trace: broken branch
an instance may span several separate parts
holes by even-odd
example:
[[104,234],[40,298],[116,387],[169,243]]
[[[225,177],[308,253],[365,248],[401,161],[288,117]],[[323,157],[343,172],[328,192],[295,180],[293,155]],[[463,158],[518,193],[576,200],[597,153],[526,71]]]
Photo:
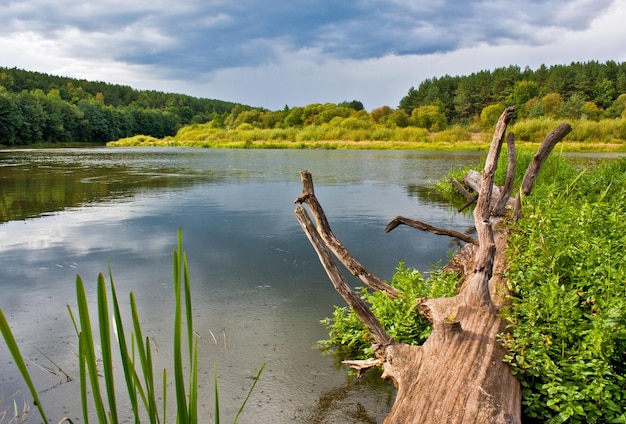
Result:
[[438,228],[420,221],[407,218],[401,216],[397,216],[386,226],[384,230],[386,233],[391,231],[400,225],[404,224],[413,228],[439,235],[445,235],[456,238],[465,242],[478,245],[478,240],[475,238],[455,230]]

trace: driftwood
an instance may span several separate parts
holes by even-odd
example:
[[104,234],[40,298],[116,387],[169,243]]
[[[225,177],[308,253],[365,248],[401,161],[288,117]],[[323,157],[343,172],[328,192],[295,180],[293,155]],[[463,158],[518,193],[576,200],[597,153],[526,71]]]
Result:
[[[334,287],[354,310],[372,335],[375,357],[370,360],[345,362],[361,372],[371,366],[384,365],[383,377],[392,380],[397,389],[397,397],[385,423],[521,423],[521,391],[519,383],[502,360],[505,351],[497,341],[497,335],[505,330],[498,313],[505,299],[506,289],[503,274],[506,264],[504,252],[508,236],[507,229],[500,221],[507,218],[507,205],[514,208],[516,203],[511,200],[515,167],[515,148],[512,134],[507,137],[509,157],[506,183],[502,189],[493,186],[493,178],[507,127],[515,108],[507,108],[498,121],[484,168],[477,183],[472,183],[478,194],[474,218],[478,238],[469,240],[448,230],[438,229],[408,218],[397,217],[388,225],[387,230],[403,224],[431,232],[456,237],[467,242],[450,266],[461,274],[462,284],[456,297],[436,299],[420,299],[419,311],[432,325],[431,335],[421,347],[396,343],[387,333],[366,304],[348,284],[332,257],[331,252],[371,288],[386,291],[391,297],[398,294],[393,288],[371,275],[354,259],[333,234],[314,193],[312,175],[306,171],[302,172],[303,193],[297,200],[296,217],[316,251]],[[567,124],[563,124],[546,138],[527,173],[528,185],[521,188],[522,195],[529,194],[539,170],[555,144],[569,132]],[[315,226],[302,204],[308,205],[314,218]]]

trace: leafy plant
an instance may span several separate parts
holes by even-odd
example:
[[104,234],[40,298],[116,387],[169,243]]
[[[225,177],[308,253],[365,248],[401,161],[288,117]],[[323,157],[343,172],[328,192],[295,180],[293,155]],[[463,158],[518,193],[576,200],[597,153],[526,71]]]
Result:
[[[371,292],[365,288],[361,288],[361,297],[371,305],[371,309],[391,337],[397,342],[417,345],[422,343],[428,338],[431,328],[429,323],[418,314],[417,307],[421,297],[448,297],[455,294],[458,278],[456,274],[438,269],[431,271],[430,278],[425,279],[419,271],[405,267],[404,263],[400,263],[393,274],[391,285],[400,290],[400,296],[396,299],[390,299],[385,293],[377,292]],[[349,357],[353,359],[372,357],[372,353],[369,333],[353,311],[346,307],[335,306],[333,316],[320,321],[329,331],[329,339],[318,342],[318,346],[325,351],[333,350],[341,357]]]
[[[85,423],[89,423],[89,405],[93,403],[98,422],[102,424],[119,422],[113,371],[114,360],[110,330],[114,324],[117,337],[113,342],[118,344],[128,397],[136,424],[144,415],[152,423],[166,423],[167,375],[165,368],[162,373],[162,404],[158,402],[159,397],[155,385],[156,378],[152,358],[153,354],[149,337],[143,336],[134,294],[130,292],[130,303],[133,326],[129,350],[112,273],[109,268],[111,299],[113,318],[111,322],[109,311],[109,300],[104,274],[99,274],[97,282],[98,329],[100,337],[101,359],[96,356],[96,344],[84,285],[80,275],[76,279],[78,316],[67,306],[78,337],[79,378],[83,418]],[[174,382],[176,394],[176,422],[180,424],[198,423],[198,337],[193,329],[191,291],[186,254],[182,252],[182,230],[178,231],[178,246],[173,255],[173,274],[175,298],[174,339]],[[2,310],[0,310],[0,330],[12,356],[29,389],[44,422],[49,422],[18,346]],[[237,422],[263,370],[263,364],[233,422]],[[215,422],[220,423],[217,377],[215,370]],[[104,378],[104,388],[107,395],[102,394],[99,362]],[[91,389],[91,403],[88,394],[88,382]],[[188,381],[185,381],[185,367],[188,371]],[[71,422],[70,418],[65,418],[61,421]]]
[[564,173],[570,178],[551,178],[539,183],[532,197],[525,201],[525,218],[518,222],[509,243],[508,257],[512,258],[508,271],[510,287],[514,295],[504,316],[508,322],[509,331],[500,338],[509,352],[505,359],[510,365],[522,384],[524,414],[533,422],[626,423],[626,295],[626,222],[622,213],[626,208],[626,159],[590,170]]

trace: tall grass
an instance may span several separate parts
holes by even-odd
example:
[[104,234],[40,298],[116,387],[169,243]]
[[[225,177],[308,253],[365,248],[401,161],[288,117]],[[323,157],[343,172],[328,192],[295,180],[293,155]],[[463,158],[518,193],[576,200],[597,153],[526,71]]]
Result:
[[[97,281],[97,316],[101,357],[97,357],[96,340],[92,326],[84,284],[80,276],[76,277],[77,315],[67,306],[78,337],[79,378],[83,420],[88,424],[90,416],[89,406],[93,405],[98,423],[120,423],[113,369],[114,361],[113,344],[118,344],[128,400],[136,423],[146,416],[150,423],[165,423],[167,415],[167,370],[162,370],[162,401],[160,402],[155,383],[156,378],[152,358],[153,354],[149,337],[144,338],[134,294],[130,292],[130,305],[133,325],[130,340],[130,350],[127,341],[112,273],[109,268],[112,320],[109,311],[109,300],[104,274],[99,274]],[[175,301],[174,332],[174,380],[177,424],[194,424],[198,422],[198,338],[193,328],[191,289],[186,254],[182,252],[182,230],[178,231],[178,246],[173,255],[173,274]],[[43,422],[48,422],[43,406],[7,320],[0,308],[0,331],[19,370],[37,406]],[[252,385],[234,420],[237,422],[263,370],[264,364],[256,376]],[[215,422],[220,423],[217,378],[215,373]],[[116,338],[112,339],[110,330],[113,326]],[[104,392],[101,387],[101,373],[104,380]],[[68,418],[64,418],[59,422],[73,422]]]

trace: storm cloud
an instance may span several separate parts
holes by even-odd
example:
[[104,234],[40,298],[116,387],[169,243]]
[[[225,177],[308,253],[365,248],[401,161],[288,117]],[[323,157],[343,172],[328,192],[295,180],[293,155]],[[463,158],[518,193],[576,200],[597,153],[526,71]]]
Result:
[[[498,67],[513,64],[528,66],[539,65],[529,52],[558,47],[561,39],[592,31],[595,22],[617,13],[625,14],[624,7],[612,0],[503,1],[431,0],[427,1],[393,0],[376,1],[366,0],[339,2],[335,0],[238,0],[234,1],[106,0],[83,2],[75,0],[33,0],[25,2],[5,2],[0,2],[0,65],[131,85],[140,88],[182,92],[203,97],[215,97],[273,108],[286,103],[301,104],[317,101],[337,101],[334,97],[323,100],[302,93],[335,93],[344,100],[368,96],[375,102],[373,93],[393,80],[406,92],[410,86],[442,72],[457,74],[494,67],[493,60],[487,60],[501,48],[514,46],[521,54],[514,63],[499,62]],[[620,29],[613,37],[613,52],[571,50],[567,61],[608,60],[625,60]],[[432,74],[422,74],[424,60],[434,65],[441,59],[476,49],[473,63],[460,63],[457,70],[432,68]],[[416,74],[412,82],[407,80],[409,73],[399,73],[395,66],[413,67]],[[373,107],[389,103],[381,97],[379,103],[367,105]],[[332,76],[343,83],[333,84]],[[338,92],[327,87],[343,87]],[[233,84],[231,93],[225,84]]]

